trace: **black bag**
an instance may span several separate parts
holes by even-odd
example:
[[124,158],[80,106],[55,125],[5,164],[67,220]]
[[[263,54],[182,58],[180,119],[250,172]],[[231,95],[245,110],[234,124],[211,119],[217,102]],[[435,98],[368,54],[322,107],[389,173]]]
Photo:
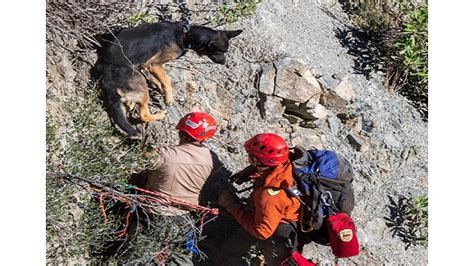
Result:
[[297,186],[287,189],[288,194],[299,198],[302,204],[300,215],[299,230],[313,241],[327,245],[329,241],[325,224],[325,218],[339,212],[343,212],[349,215],[353,211],[355,201],[352,183],[354,176],[352,167],[349,161],[341,155],[333,151],[313,149],[307,150],[297,145],[291,154],[290,158],[293,166],[293,175]]

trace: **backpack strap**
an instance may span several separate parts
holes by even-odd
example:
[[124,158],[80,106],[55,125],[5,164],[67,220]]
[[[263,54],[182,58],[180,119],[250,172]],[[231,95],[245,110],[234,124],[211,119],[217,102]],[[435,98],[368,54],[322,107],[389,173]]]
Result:
[[[305,232],[309,232],[321,228],[325,215],[325,209],[326,207],[323,203],[321,199],[322,194],[317,176],[318,175],[312,174],[306,174],[300,177],[306,180],[304,181],[306,182],[315,184],[315,186],[312,185],[307,187],[304,193],[303,197],[306,196],[305,199],[310,202],[307,204],[303,204],[301,208],[300,217],[300,225],[301,231]],[[304,223],[305,215],[309,215],[309,223],[307,224]],[[314,220],[316,216],[318,220]]]

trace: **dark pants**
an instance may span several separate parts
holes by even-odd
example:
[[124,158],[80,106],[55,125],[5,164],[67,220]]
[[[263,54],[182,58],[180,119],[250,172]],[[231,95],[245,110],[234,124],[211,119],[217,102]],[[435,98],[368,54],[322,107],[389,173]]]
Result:
[[240,226],[233,217],[225,216],[218,216],[216,219],[208,223],[204,226],[202,234],[203,238],[202,240],[198,242],[198,247],[200,251],[205,255],[201,257],[197,256],[193,258],[194,265],[204,266],[219,265],[219,259],[223,244],[227,239],[231,237],[234,232],[240,228]]
[[274,235],[265,240],[258,239],[251,235],[245,230],[242,228],[238,229],[232,236],[223,243],[220,253],[219,265],[246,265],[250,264],[246,261],[245,257],[254,245],[263,253],[265,264],[270,266],[275,265],[279,265],[284,260],[289,257],[293,249],[297,245],[296,234],[296,230],[290,224],[280,224],[280,225]]

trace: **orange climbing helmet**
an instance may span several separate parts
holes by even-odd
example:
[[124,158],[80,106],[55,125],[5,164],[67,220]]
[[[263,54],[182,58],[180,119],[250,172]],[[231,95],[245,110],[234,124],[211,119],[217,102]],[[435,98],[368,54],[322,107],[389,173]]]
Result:
[[279,164],[283,163],[287,161],[289,157],[289,148],[286,142],[283,138],[276,134],[272,133],[261,133],[263,134],[258,134],[246,141],[244,146],[247,152],[258,159],[260,162],[266,166],[275,166]]
[[207,113],[201,112],[192,112],[184,116],[179,122],[177,126],[178,130],[186,132],[189,136],[196,140],[201,141],[205,140],[214,136],[217,130],[217,123],[215,119]]

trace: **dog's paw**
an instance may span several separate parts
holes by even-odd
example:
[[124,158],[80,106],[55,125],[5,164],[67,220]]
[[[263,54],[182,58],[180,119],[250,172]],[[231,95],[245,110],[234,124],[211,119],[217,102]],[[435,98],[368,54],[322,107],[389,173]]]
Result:
[[153,115],[155,121],[156,120],[161,120],[165,118],[167,113],[165,110],[161,110],[163,111],[160,111],[157,113]]
[[142,139],[142,135],[139,133],[135,133],[137,134],[128,135],[128,139],[131,140],[140,140]]
[[165,101],[166,105],[171,105],[175,103],[175,101],[173,95],[166,94],[165,97]]

